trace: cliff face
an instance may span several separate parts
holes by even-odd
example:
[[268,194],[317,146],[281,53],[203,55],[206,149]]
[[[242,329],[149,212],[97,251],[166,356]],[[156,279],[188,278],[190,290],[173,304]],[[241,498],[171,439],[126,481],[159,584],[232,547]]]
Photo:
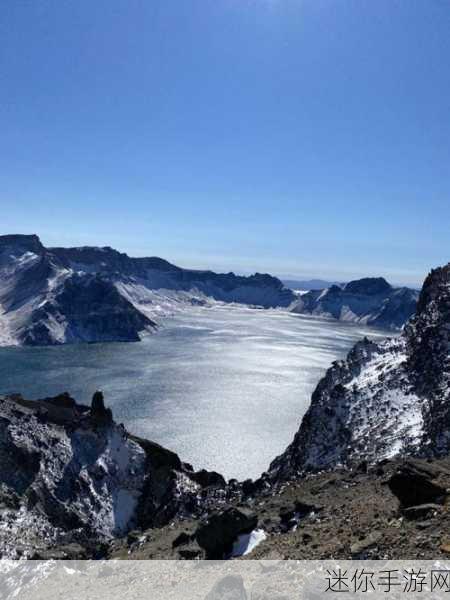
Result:
[[419,299],[417,313],[398,338],[376,343],[364,340],[355,346],[344,361],[335,362],[318,385],[312,397],[311,405],[292,443],[284,453],[272,462],[270,469],[275,478],[288,478],[302,472],[334,468],[339,465],[363,461],[374,461],[398,455],[442,455],[450,450],[450,426],[449,399],[450,265],[430,272],[425,282]]
[[96,393],[91,408],[77,404],[67,394],[34,402],[25,400],[19,396],[0,398],[0,503],[2,507],[2,527],[0,533],[0,556],[18,556],[18,552],[28,556],[49,545],[79,544],[92,555],[111,538],[123,535],[133,528],[161,526],[173,518],[199,515],[225,485],[224,479],[215,473],[201,472],[195,473],[189,465],[181,462],[177,455],[154,443],[130,436],[122,426],[115,423],[109,410],[104,407],[101,394]]
[[250,277],[240,277],[233,274],[218,274],[208,271],[194,271],[182,269],[159,258],[131,258],[108,247],[58,248],[46,249],[37,236],[11,235],[0,237],[0,345],[38,345],[83,342],[118,341],[138,341],[143,333],[156,328],[155,317],[162,316],[177,306],[195,303],[203,304],[212,301],[236,302],[266,307],[287,306],[295,299],[293,293],[284,287],[279,280],[269,275],[256,274]]
[[294,294],[283,286],[280,280],[267,274],[256,274],[247,277],[234,275],[234,273],[218,274],[211,271],[203,271],[183,269],[157,257],[132,258],[111,248],[82,247],[80,248],[53,248],[49,251],[57,257],[66,268],[76,271],[107,274],[111,277],[122,282],[121,289],[128,289],[130,294],[138,293],[138,285],[143,286],[149,291],[162,289],[183,292],[191,292],[220,301],[259,305],[265,308],[289,305],[295,298]]
[[419,292],[408,288],[394,288],[382,278],[366,278],[350,282],[342,287],[334,285],[324,290],[313,290],[301,296],[292,308],[292,312],[328,317],[350,322],[355,322],[387,329],[400,329],[410,317],[414,314]]

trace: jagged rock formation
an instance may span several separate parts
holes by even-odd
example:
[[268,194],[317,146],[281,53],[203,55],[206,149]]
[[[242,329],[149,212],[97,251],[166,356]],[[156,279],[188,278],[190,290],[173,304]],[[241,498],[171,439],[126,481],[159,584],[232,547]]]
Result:
[[421,291],[416,314],[398,338],[375,343],[366,339],[358,343],[350,352],[346,360],[335,362],[318,385],[312,396],[311,405],[292,443],[282,455],[273,461],[270,468],[273,477],[282,479],[295,476],[302,472],[334,468],[338,466],[361,461],[374,461],[400,455],[438,456],[449,452],[450,448],[450,265],[433,270],[427,278]]
[[316,315],[326,317],[331,317],[342,321],[355,322],[387,329],[400,329],[415,312],[419,292],[405,287],[401,288],[393,288],[384,278],[366,278],[352,281],[343,286],[333,285],[325,290],[313,290],[299,297],[291,309],[295,313]]
[[154,319],[183,304],[203,304],[210,301],[237,302],[265,307],[288,306],[296,298],[279,280],[269,275],[258,274],[248,277],[182,269],[160,258],[131,258],[110,248],[85,247],[79,248],[45,248],[36,235],[0,235],[0,345],[39,345],[81,342],[138,341],[143,333],[157,327]]
[[175,517],[190,517],[202,514],[211,502],[220,506],[220,499],[226,497],[224,480],[216,473],[196,473],[174,453],[152,442],[129,435],[124,428],[113,421],[111,413],[104,405],[101,393],[94,395],[92,408],[79,405],[67,394],[38,401],[28,401],[19,396],[0,398],[0,505],[2,513],[2,526],[0,530],[0,556],[44,556],[47,546],[79,545],[76,554],[95,556],[111,538],[126,534],[130,529],[162,526]]

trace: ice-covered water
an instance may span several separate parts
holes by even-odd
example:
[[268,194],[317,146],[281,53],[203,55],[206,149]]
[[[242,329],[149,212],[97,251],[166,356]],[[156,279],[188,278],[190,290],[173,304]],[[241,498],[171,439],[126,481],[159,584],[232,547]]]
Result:
[[159,332],[139,343],[122,343],[33,348],[0,348],[0,393],[19,392],[32,399],[68,391],[79,401],[88,403],[95,389],[102,388],[118,422],[122,420],[130,431],[158,442],[178,452],[181,458],[199,468],[215,469],[228,477],[245,478],[258,476],[290,442],[310,401],[311,392],[331,362],[344,356],[353,343],[364,336],[381,337],[385,334],[367,328],[272,310],[267,311],[231,306],[219,306],[211,308],[193,307],[167,321]]

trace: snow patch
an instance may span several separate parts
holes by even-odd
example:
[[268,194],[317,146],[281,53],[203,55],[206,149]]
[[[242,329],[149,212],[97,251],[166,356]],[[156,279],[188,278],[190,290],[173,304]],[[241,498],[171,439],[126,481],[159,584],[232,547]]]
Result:
[[256,529],[251,532],[247,534],[243,534],[239,535],[236,541],[234,542],[231,554],[232,558],[236,557],[243,556],[250,554],[260,543],[267,539],[267,535],[263,529]]

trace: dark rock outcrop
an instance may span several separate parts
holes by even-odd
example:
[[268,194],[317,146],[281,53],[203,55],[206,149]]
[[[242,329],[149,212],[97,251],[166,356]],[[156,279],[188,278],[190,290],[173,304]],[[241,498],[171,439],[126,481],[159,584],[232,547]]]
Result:
[[447,496],[446,489],[434,482],[432,474],[417,467],[416,463],[406,461],[389,479],[387,484],[392,492],[399,500],[401,507],[407,509],[421,505],[438,504],[442,504]]
[[85,555],[97,556],[100,547],[113,537],[122,535],[134,528],[163,526],[172,518],[201,516],[210,504],[217,505],[217,498],[226,498],[225,486],[215,473],[195,473],[172,452],[152,442],[130,436],[123,427],[112,420],[111,411],[105,407],[102,392],[95,392],[91,408],[78,404],[67,394],[38,401],[28,401],[19,396],[0,398],[0,501],[4,504],[3,518],[5,525],[0,532],[0,556],[15,556],[17,549],[17,539],[21,540],[21,553],[25,556],[43,556],[49,549],[76,544],[83,546]]
[[207,559],[223,559],[231,552],[233,544],[241,534],[249,533],[257,527],[258,522],[258,518],[256,514],[246,509],[231,507],[221,512],[212,514],[209,518],[207,523],[199,525],[195,535],[195,538],[200,546],[205,550]]

